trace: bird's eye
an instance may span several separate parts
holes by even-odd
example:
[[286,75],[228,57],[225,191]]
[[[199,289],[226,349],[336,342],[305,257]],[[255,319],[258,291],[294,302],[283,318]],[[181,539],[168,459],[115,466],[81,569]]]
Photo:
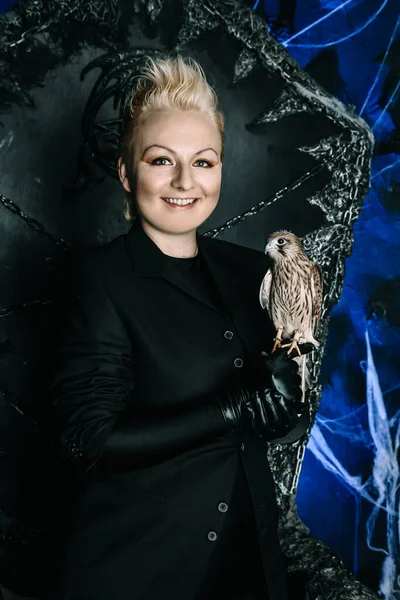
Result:
[[285,238],[278,238],[277,240],[277,244],[278,246],[282,246],[284,245],[286,241]]

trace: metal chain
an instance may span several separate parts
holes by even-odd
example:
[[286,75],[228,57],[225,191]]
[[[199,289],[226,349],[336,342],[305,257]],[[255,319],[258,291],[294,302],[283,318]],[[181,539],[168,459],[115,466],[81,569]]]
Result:
[[290,494],[295,494],[298,484],[299,480],[306,447],[306,444],[303,442],[297,449],[295,470],[290,490]]

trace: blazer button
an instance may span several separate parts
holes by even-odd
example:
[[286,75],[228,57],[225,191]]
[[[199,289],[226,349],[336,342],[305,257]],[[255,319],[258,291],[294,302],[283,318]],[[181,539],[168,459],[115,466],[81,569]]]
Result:
[[236,358],[234,361],[234,363],[235,367],[239,368],[243,366],[243,360],[240,358]]
[[208,540],[211,541],[216,541],[217,537],[217,535],[215,531],[209,531],[207,535]]
[[233,334],[234,335],[232,331],[229,330],[225,331],[224,336],[224,337],[229,340],[233,338]]
[[221,512],[225,513],[228,509],[228,505],[224,502],[220,502],[218,505],[218,510]]

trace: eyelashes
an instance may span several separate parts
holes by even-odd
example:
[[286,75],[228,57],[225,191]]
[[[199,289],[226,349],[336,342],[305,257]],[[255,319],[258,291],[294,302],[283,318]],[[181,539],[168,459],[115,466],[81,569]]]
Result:
[[[161,161],[165,160],[170,162],[170,159],[166,157],[162,156],[161,156],[152,160],[150,164],[158,166],[165,166],[157,161]],[[204,163],[207,165],[207,169],[209,167],[213,167],[214,165],[210,162],[208,160],[202,159],[198,159],[197,158],[196,163]],[[204,168],[206,167],[202,167],[200,168]]]

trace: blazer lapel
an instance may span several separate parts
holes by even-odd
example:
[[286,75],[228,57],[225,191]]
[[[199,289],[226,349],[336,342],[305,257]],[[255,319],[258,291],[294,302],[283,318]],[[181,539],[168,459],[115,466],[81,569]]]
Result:
[[[258,291],[265,273],[264,267],[261,262],[246,264],[240,256],[240,252],[247,250],[239,246],[227,246],[214,239],[202,236],[197,232],[197,241],[200,253],[219,294],[225,309],[222,313],[232,319],[245,345],[250,349],[254,341],[254,331],[260,328],[260,311],[262,311],[262,321],[269,321],[266,312],[262,310],[258,302]],[[136,219],[126,237],[127,246],[134,269],[134,276],[138,278],[162,278],[207,307],[220,312],[218,308],[201,295],[180,272],[144,231],[139,220]]]
[[[134,268],[134,276],[138,278],[162,278],[182,291],[213,310],[219,310],[205,298],[188,282],[175,265],[173,261],[168,260],[168,256],[164,254],[152,240],[144,231],[138,219],[136,219],[126,238],[129,252]],[[201,237],[198,233],[198,237],[199,251],[201,243]]]

